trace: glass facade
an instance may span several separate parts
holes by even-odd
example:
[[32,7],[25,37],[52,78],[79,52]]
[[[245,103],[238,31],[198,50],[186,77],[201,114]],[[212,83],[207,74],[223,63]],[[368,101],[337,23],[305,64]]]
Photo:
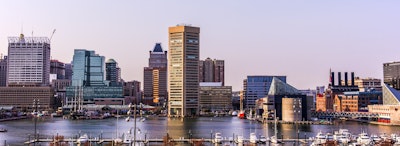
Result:
[[382,92],[383,94],[383,104],[386,105],[399,105],[400,103],[400,92],[395,89],[391,87],[387,84],[383,84]]
[[82,49],[76,49],[74,53],[73,62],[72,86],[104,86],[106,85],[104,81],[104,75],[105,71],[104,64],[105,57],[97,55],[94,51],[90,51]]
[[255,106],[255,100],[262,98],[267,96],[269,92],[273,78],[275,77],[282,81],[282,82],[286,83],[286,76],[247,76],[247,80],[245,84],[245,107],[248,108],[254,108]]
[[[95,86],[91,87],[84,87],[82,88],[83,92],[83,99],[86,101],[93,101],[94,98],[123,98],[123,90],[122,86],[120,87],[116,87],[104,86],[102,87],[98,86]],[[74,97],[76,92],[75,93],[76,88],[71,86],[69,87],[67,87],[66,97]]]
[[123,98],[123,90],[122,86],[109,86],[109,82],[104,80],[105,68],[105,62],[104,64],[105,57],[97,54],[93,51],[86,50],[82,49],[76,49],[74,53],[73,62],[72,86],[67,87],[66,96],[70,98],[73,98],[79,95],[78,86],[82,90],[83,96],[82,98],[86,101],[93,101],[94,98]]

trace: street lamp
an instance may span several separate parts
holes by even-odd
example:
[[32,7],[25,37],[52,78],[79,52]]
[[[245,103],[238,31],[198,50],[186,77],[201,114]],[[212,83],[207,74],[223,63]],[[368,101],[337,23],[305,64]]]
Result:
[[33,106],[34,110],[33,114],[34,122],[34,146],[36,146],[37,136],[37,121],[38,111],[38,107],[41,106],[37,104],[39,104],[39,99],[34,99],[33,102]]

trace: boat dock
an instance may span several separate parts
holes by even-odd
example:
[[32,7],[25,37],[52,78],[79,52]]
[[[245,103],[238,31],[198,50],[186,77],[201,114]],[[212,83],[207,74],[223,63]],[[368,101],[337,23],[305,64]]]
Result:
[[[200,144],[204,144],[208,143],[215,144],[217,143],[212,139],[203,139],[205,138],[199,139],[195,139],[181,138],[175,139],[169,138],[171,139],[166,140],[165,136],[163,139],[140,139],[136,140],[136,143],[141,143],[146,145],[150,145],[153,143],[175,144],[179,143]],[[41,139],[26,141],[25,144],[42,143],[49,143],[50,145],[54,144],[71,143],[77,143],[78,139],[72,138],[68,138],[64,139]],[[250,139],[243,139],[240,143],[237,139],[233,139],[231,136],[230,138],[224,138],[218,143],[223,144],[228,144],[226,143],[234,144],[232,143],[239,144],[250,144]],[[296,143],[303,144],[311,142],[311,140],[307,139],[279,139],[278,141],[285,143]],[[106,139],[90,138],[92,139],[88,139],[87,143],[105,144],[110,143],[114,143],[114,139]],[[272,142],[267,140],[266,143],[270,143]],[[133,144],[133,139],[132,142]]]

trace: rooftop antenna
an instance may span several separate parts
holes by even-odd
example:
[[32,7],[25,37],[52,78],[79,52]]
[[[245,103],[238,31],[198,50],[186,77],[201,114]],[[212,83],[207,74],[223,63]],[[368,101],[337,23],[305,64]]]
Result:
[[22,21],[21,28],[21,34],[23,34],[23,23]]
[[56,29],[54,29],[50,38],[50,43],[51,41],[53,36],[56,31]]

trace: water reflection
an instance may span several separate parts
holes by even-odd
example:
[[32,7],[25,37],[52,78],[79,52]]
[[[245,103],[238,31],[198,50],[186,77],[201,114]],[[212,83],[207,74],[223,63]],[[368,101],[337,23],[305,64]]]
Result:
[[[137,135],[137,139],[152,138],[161,138],[168,133],[171,137],[176,138],[183,137],[188,138],[190,134],[195,138],[211,138],[215,132],[220,132],[225,138],[234,137],[240,135],[245,138],[249,138],[250,133],[254,132],[257,136],[262,135],[266,135],[267,132],[269,136],[274,135],[274,124],[265,124],[247,120],[239,119],[235,117],[212,117],[190,118],[183,119],[179,118],[175,118],[169,119],[165,117],[149,117],[143,121],[138,118],[137,123],[138,130]],[[38,126],[39,134],[49,137],[56,135],[62,135],[65,137],[77,137],[81,134],[87,134],[91,137],[101,137],[114,138],[127,132],[135,126],[133,120],[127,122],[124,118],[120,118],[118,121],[114,118],[99,120],[66,120],[59,118],[39,119]],[[306,125],[284,124],[278,124],[278,137],[284,136],[284,138],[304,138],[305,133],[307,137],[314,136],[318,132],[332,132],[341,128],[349,129],[349,131],[356,135],[363,131],[373,134],[387,133],[388,134],[395,133],[399,134],[400,130],[400,126],[387,126],[353,122],[351,121],[337,122],[333,125]],[[1,122],[0,127],[8,129],[7,133],[0,133],[0,144],[5,140],[10,144],[20,144],[29,139],[33,133],[34,129],[33,122],[30,118],[25,120]]]

